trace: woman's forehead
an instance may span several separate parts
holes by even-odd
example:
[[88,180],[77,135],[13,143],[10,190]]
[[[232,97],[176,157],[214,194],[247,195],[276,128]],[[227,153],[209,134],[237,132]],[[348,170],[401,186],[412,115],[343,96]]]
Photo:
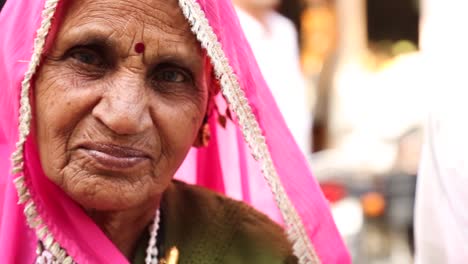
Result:
[[[182,48],[181,45],[191,49],[198,48],[197,42],[195,37],[191,32],[190,27],[179,6],[177,0],[81,0],[77,1],[72,1],[67,8],[64,19],[59,31],[57,42],[65,42],[76,41],[76,38],[85,38],[90,36],[103,39],[113,44],[120,45],[125,49],[135,44],[134,42],[145,42],[145,45],[169,46],[179,43],[178,49]],[[56,43],[60,45],[64,45],[67,43]]]

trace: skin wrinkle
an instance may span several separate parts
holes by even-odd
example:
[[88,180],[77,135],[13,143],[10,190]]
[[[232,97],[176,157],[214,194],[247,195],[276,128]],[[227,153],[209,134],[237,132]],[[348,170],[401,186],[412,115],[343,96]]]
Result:
[[[132,56],[136,56],[140,54],[132,54],[133,48],[134,46],[129,45],[128,48],[127,53],[127,57]],[[136,43],[137,34],[138,34],[136,30],[133,30],[133,35],[130,41],[132,43]],[[140,24],[142,25],[139,25],[139,28],[143,28],[141,30],[141,34],[140,39],[143,39],[144,33],[144,23]],[[130,33],[132,30],[130,29],[129,31],[127,26],[131,24],[130,20],[129,20],[126,25],[126,30],[121,32],[127,32],[127,29]],[[139,24],[137,20],[135,23]]]
[[[207,59],[179,8],[176,0],[80,0],[71,2],[53,46],[46,55],[46,59],[39,69],[35,87],[37,138],[42,166],[47,176],[81,206],[118,248],[130,259],[135,243],[153,218],[161,196],[196,139],[207,108],[208,90],[211,83],[211,75],[205,72]],[[81,148],[85,142],[111,144],[144,151],[148,155],[148,159],[131,168],[119,170],[106,168]],[[147,46],[141,59],[134,49],[134,45],[141,41]]]
[[[128,4],[128,6],[123,5],[120,9],[116,9],[112,6],[103,6],[95,10],[101,10],[120,13],[119,14],[127,20],[129,16],[131,20],[134,14],[143,15],[154,19],[149,19],[148,23],[155,27],[159,30],[163,30],[160,33],[176,34],[180,36],[188,34],[186,30],[181,30],[173,26],[175,23],[167,23],[176,16],[178,24],[185,22],[185,17],[177,17],[178,11],[179,8],[170,8],[177,12],[168,16],[167,12],[168,4],[164,7],[160,7],[157,5],[148,5],[145,8],[134,5],[131,2],[133,1],[118,1],[118,5],[123,2]],[[89,16],[93,16],[94,12],[92,11],[88,13],[79,12],[77,13]],[[95,17],[102,19],[99,12]],[[110,24],[115,22],[113,21],[108,21]],[[159,10],[163,8],[167,8],[164,10]],[[147,10],[153,10],[150,12]]]

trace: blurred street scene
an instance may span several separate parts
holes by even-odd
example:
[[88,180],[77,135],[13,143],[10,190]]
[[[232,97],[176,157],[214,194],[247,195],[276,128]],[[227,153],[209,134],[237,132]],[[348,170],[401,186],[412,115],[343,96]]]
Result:
[[[413,225],[413,215],[416,184],[423,134],[422,130],[428,114],[427,88],[423,83],[425,71],[419,50],[420,22],[421,7],[418,0],[380,1],[376,0],[301,0],[294,1],[264,0],[235,0],[242,25],[257,57],[261,69],[296,139],[310,160],[312,171],[320,182],[325,195],[330,202],[336,223],[352,254],[354,263],[382,264],[399,263],[413,263],[414,246]],[[290,24],[295,26],[300,59],[300,69],[306,89],[301,88],[294,65],[295,45],[290,41],[294,33],[286,33],[279,22],[275,21],[280,21],[287,17]],[[297,129],[306,129],[309,141],[302,140]]]
[[422,130],[428,110],[424,95],[426,87],[421,84],[422,67],[418,52],[419,20],[420,7],[417,1],[336,0],[332,1],[309,1],[302,16],[303,64],[305,74],[314,87],[311,97],[315,121],[312,134],[314,144],[310,158],[312,170],[321,183],[325,194],[331,202],[336,222],[349,247],[355,263],[412,263],[414,250],[413,219],[416,179],[422,141]]

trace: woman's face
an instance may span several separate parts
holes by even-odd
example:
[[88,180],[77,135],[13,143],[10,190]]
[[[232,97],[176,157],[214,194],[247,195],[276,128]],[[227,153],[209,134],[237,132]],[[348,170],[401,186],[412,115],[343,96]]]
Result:
[[42,166],[47,176],[77,202],[87,209],[106,210],[122,210],[138,206],[160,195],[167,186],[195,140],[205,114],[208,94],[208,75],[204,71],[207,62],[199,45],[175,0],[83,0],[70,2],[54,43],[38,73],[35,89],[37,138]]

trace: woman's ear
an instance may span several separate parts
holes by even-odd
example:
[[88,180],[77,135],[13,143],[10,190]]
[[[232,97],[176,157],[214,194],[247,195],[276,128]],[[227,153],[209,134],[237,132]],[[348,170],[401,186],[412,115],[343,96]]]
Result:
[[208,93],[208,100],[206,112],[206,115],[200,128],[197,137],[192,145],[197,148],[207,147],[211,138],[210,127],[208,123],[209,116],[211,116],[211,112],[213,111],[214,99],[216,95],[220,92],[220,84],[218,80],[215,75],[214,70],[208,57],[207,56],[206,66],[205,66],[207,70],[209,78],[207,82],[209,86]]

